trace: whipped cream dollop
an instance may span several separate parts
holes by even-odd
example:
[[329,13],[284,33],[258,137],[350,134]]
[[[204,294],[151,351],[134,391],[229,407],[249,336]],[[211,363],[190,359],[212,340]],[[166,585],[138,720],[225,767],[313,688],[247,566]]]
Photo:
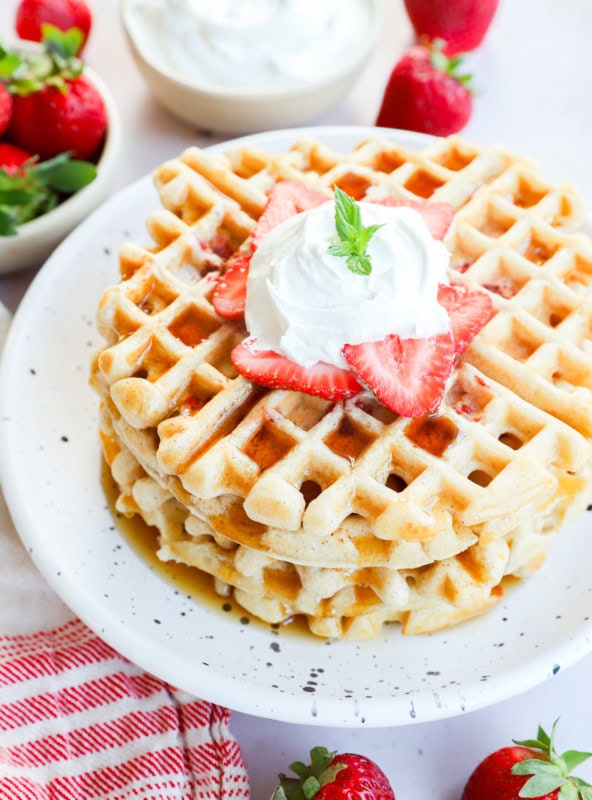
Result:
[[447,272],[450,254],[443,244],[432,237],[420,213],[408,207],[390,207],[367,202],[359,202],[363,226],[382,225],[371,238],[367,250],[373,267],[369,275],[356,274],[349,270],[345,258],[332,255],[328,246],[337,240],[334,201],[292,216],[271,230],[259,245],[252,258],[248,276],[245,321],[255,349],[276,351],[303,366],[308,366],[321,361],[341,367],[348,367],[341,353],[343,345],[377,341],[394,332],[402,337],[426,337],[449,330],[449,313],[437,302],[438,284],[448,283]]
[[135,0],[130,20],[134,37],[141,48],[163,64],[193,79],[204,80],[231,87],[269,88],[317,80],[324,73],[331,74],[355,47],[359,47],[370,31],[371,19],[368,0]]

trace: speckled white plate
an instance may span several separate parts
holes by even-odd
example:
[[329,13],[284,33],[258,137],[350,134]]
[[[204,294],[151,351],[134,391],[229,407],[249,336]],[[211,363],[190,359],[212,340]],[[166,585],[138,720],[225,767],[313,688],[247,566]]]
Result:
[[[96,303],[104,287],[118,279],[116,252],[125,239],[147,240],[143,219],[158,203],[149,176],[117,195],[71,234],[40,271],[17,313],[5,350],[0,378],[0,467],[6,498],[23,541],[45,577],[77,614],[121,653],[162,678],[197,695],[243,712],[287,721],[330,726],[393,726],[456,715],[494,703],[542,682],[592,650],[592,574],[590,568],[590,514],[561,534],[544,569],[515,589],[487,615],[434,636],[403,638],[396,626],[386,628],[376,641],[364,643],[327,643],[246,623],[186,597],[151,569],[121,537],[110,516],[100,482],[100,455],[96,432],[97,399],[87,385],[90,354],[100,341],[94,325]],[[362,128],[307,129],[250,136],[263,148],[282,150],[301,135],[312,134],[343,150],[371,132]],[[414,134],[389,134],[411,147],[426,140]]]

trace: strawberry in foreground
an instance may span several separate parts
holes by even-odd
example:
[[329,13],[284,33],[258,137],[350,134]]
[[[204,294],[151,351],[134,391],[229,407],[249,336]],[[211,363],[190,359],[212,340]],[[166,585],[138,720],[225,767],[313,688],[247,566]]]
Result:
[[65,32],[76,27],[81,33],[81,37],[76,52],[77,56],[81,52],[90,32],[92,24],[92,14],[87,4],[81,0],[21,0],[17,8],[15,23],[16,31],[20,38],[40,42],[43,38],[43,24],[50,24]]
[[441,52],[441,43],[435,42],[431,47],[415,46],[407,51],[393,69],[386,86],[382,102],[376,122],[377,126],[397,128],[421,132],[439,136],[446,136],[459,131],[465,126],[471,116],[473,105],[472,95],[469,88],[470,76],[458,74],[461,57],[449,59]]
[[63,33],[56,28],[49,28],[44,39],[45,52],[41,54],[23,53],[19,63],[4,81],[12,95],[13,102],[12,115],[7,134],[12,142],[36,154],[43,159],[48,159],[68,150],[76,159],[91,160],[96,157],[105,135],[107,127],[107,113],[101,96],[93,84],[82,74],[83,64],[75,55],[79,38],[74,30]]
[[520,741],[514,740],[515,746],[502,748],[487,756],[476,768],[467,782],[461,800],[517,800],[521,798],[537,798],[541,800],[592,800],[592,785],[569,774],[571,770],[592,756],[592,753],[569,750],[560,754],[556,751],[554,741],[557,722],[554,722],[550,737],[543,728],[539,727],[536,739]]
[[344,400],[358,393],[362,388],[351,371],[320,362],[310,367],[304,367],[271,350],[254,350],[252,339],[245,339],[231,351],[231,360],[238,372],[253,382],[271,389],[283,389],[299,391],[333,401]]
[[450,55],[472,51],[480,45],[490,25],[498,5],[498,0],[453,0],[446,2],[439,0],[404,0],[406,9],[418,40],[421,42],[441,39],[445,41],[445,53]]
[[338,800],[395,800],[395,795],[386,776],[376,764],[366,757],[349,753],[337,755],[323,747],[315,747],[310,752],[310,767],[301,762],[294,762],[289,767],[298,777],[293,779],[280,774],[280,784],[273,794],[271,800]]

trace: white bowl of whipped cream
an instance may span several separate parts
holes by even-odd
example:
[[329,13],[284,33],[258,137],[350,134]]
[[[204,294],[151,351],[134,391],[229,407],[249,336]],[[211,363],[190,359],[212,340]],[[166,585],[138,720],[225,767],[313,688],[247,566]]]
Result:
[[134,58],[157,100],[173,113],[201,129],[233,133],[247,133],[302,124],[312,120],[340,102],[357,79],[377,40],[382,16],[382,0],[122,0],[122,18]]

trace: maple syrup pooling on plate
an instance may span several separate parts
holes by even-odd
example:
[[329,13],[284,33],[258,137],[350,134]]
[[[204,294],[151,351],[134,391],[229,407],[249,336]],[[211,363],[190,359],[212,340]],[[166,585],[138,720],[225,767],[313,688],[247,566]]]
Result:
[[[150,526],[137,513],[129,517],[116,510],[115,504],[119,490],[107,463],[103,459],[101,480],[111,514],[118,530],[137,555],[157,574],[178,591],[196,602],[229,616],[241,625],[254,624],[276,634],[280,631],[315,638],[310,632],[304,615],[294,615],[281,624],[267,623],[246,611],[232,597],[219,594],[216,590],[214,577],[196,567],[173,561],[163,561],[157,556],[159,531]],[[410,420],[406,428],[406,434],[411,441],[439,458],[455,440],[459,431],[451,421],[439,414]],[[345,417],[343,423],[333,435],[332,448],[353,463],[369,442],[365,437],[360,440],[359,432]],[[363,595],[372,590],[361,586],[357,588]],[[313,498],[320,490],[317,486],[312,494]],[[224,522],[233,524],[232,515]]]
[[314,638],[308,629],[305,619],[301,616],[296,616],[281,624],[267,623],[246,611],[231,597],[225,597],[216,592],[213,576],[195,567],[172,561],[162,561],[157,555],[159,534],[157,529],[148,525],[137,513],[129,517],[116,510],[115,505],[119,490],[106,462],[102,460],[101,481],[115,526],[124,539],[149,568],[183,595],[234,620],[239,625],[254,624],[265,630],[276,634],[282,632]]

